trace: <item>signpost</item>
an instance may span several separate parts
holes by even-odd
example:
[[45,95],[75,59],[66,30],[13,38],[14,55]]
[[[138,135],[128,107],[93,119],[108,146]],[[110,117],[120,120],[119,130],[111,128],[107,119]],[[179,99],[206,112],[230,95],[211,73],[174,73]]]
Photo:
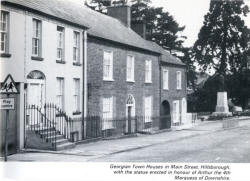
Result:
[[7,134],[8,130],[9,114],[9,110],[13,110],[15,109],[14,104],[15,106],[15,102],[14,98],[9,98],[9,95],[12,94],[18,94],[19,92],[16,86],[16,84],[11,75],[9,73],[6,78],[3,84],[0,89],[0,94],[6,94],[7,96],[7,98],[1,98],[0,101],[0,109],[2,110],[6,110],[6,115],[5,132],[5,144],[4,159],[5,163],[7,161],[8,149],[8,145]]
[[0,98],[0,109],[3,110],[14,110],[15,108],[14,103],[15,105],[14,98]]

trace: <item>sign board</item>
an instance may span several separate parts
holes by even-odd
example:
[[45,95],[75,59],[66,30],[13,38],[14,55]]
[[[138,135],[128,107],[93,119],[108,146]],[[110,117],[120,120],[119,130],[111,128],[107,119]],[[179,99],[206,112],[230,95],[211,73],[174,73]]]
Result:
[[11,75],[9,74],[6,78],[3,84],[0,89],[0,93],[5,94],[15,94],[19,93],[18,88],[17,90],[16,84],[13,79]]
[[15,104],[14,98],[1,98],[0,101],[0,109],[3,110],[11,110],[15,109],[14,103]]

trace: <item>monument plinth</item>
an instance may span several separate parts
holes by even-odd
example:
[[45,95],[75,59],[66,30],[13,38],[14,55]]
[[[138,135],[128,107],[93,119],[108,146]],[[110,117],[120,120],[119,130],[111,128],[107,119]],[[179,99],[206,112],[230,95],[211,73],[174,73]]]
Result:
[[216,111],[212,113],[212,116],[221,116],[225,117],[232,116],[232,113],[230,112],[229,111],[227,96],[227,92],[218,92],[217,95],[217,100]]

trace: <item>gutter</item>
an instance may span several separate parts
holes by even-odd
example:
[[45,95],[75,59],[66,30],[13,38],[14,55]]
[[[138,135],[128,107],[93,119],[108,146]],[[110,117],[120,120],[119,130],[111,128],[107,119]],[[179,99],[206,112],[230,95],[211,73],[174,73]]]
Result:
[[100,37],[99,36],[88,33],[88,37],[90,38],[94,38],[100,40],[112,43],[114,43],[121,46],[125,46],[133,50],[137,49],[137,50],[149,52],[152,54],[159,56],[161,55],[161,53],[157,51],[150,50],[148,49],[142,48],[135,46],[123,43],[112,40],[106,38]]

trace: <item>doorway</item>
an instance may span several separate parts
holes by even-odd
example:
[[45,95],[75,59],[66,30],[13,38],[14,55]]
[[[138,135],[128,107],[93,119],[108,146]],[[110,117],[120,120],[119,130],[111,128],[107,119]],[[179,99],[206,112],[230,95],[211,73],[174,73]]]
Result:
[[136,131],[135,113],[135,100],[133,96],[134,95],[129,94],[126,102],[126,131],[129,135],[130,134]]
[[45,77],[43,73],[39,71],[33,71],[29,73],[27,77],[27,105],[34,105],[38,107],[42,108],[44,103],[45,103]]
[[160,129],[167,129],[171,128],[171,121],[170,106],[169,102],[166,100],[162,102],[160,112],[161,117],[160,120]]

